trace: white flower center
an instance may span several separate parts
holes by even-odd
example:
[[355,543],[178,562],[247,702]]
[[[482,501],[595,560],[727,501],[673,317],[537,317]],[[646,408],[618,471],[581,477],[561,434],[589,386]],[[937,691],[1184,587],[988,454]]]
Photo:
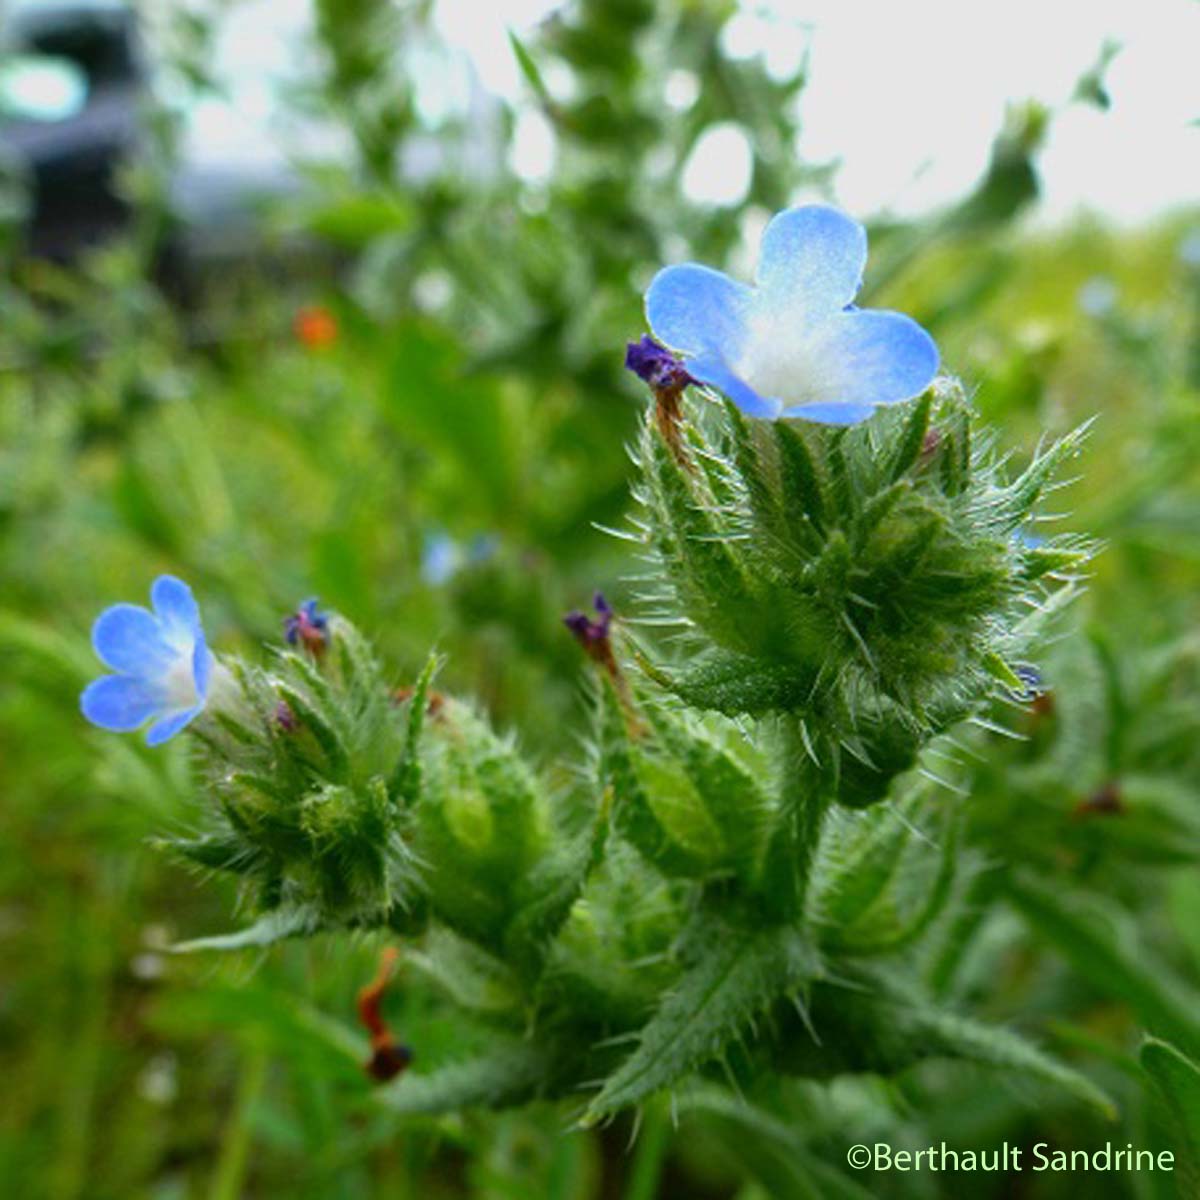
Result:
[[162,681],[169,709],[185,709],[195,707],[200,701],[195,684],[193,662],[194,642],[188,645],[185,651],[181,645]]
[[740,376],[762,397],[781,400],[785,407],[829,398],[834,383],[820,356],[818,335],[822,322],[806,322],[803,315],[792,310],[764,311],[760,304],[750,317],[745,349],[734,367]]

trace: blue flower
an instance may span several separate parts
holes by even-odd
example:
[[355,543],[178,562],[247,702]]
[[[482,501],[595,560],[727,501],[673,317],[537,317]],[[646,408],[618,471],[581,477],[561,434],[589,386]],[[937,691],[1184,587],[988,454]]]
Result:
[[286,642],[292,646],[301,646],[315,657],[320,657],[326,648],[329,638],[329,626],[327,616],[321,612],[316,598],[310,598],[302,603],[296,611],[284,619],[284,634]]
[[665,268],[654,278],[646,294],[646,314],[657,339],[685,356],[686,371],[693,379],[722,391],[748,415],[759,417],[795,417],[836,425],[851,425],[868,418],[876,405],[898,402],[919,395],[935,377],[939,354],[931,337],[909,317],[889,311],[857,309],[852,303],[861,285],[867,250],[864,227],[833,208],[813,205],[791,209],[775,216],[765,230],[754,288],[746,286],[717,271],[692,263]]
[[81,709],[87,720],[104,729],[122,732],[134,730],[153,720],[145,739],[152,747],[167,741],[194,719],[206,706],[214,661],[203,634],[198,607],[187,584],[166,574],[154,580],[151,590],[152,611],[137,605],[121,603],[108,608],[97,618],[92,631],[92,646],[102,662],[116,672],[91,682],[81,695]]

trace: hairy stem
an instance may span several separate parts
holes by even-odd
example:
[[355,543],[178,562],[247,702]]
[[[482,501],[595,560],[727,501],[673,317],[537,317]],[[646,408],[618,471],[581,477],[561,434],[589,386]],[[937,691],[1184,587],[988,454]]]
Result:
[[812,756],[799,718],[789,718],[781,724],[777,755],[780,805],[777,822],[768,842],[762,874],[761,897],[768,912],[778,920],[793,921],[803,916],[810,873],[824,818],[833,798],[832,783]]

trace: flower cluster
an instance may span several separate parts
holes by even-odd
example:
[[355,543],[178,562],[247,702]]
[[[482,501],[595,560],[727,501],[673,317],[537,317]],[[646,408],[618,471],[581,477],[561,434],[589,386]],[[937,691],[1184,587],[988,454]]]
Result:
[[[111,671],[83,692],[83,713],[96,724],[163,742],[203,713],[223,672],[237,688],[237,702],[196,727],[212,802],[200,829],[166,843],[185,862],[235,877],[255,924],[202,945],[229,949],[328,930],[383,930],[421,943],[419,968],[482,1028],[475,1056],[427,1071],[391,1033],[378,1008],[391,961],[359,999],[373,1049],[369,1070],[397,1110],[432,1112],[591,1093],[583,1122],[599,1121],[694,1073],[787,1073],[818,1079],[843,1071],[895,1072],[932,1056],[967,1059],[1050,1081],[1103,1108],[1095,1087],[1010,1034],[949,1014],[921,992],[914,948],[951,904],[956,866],[953,818],[906,782],[932,740],[997,699],[1036,701],[1042,682],[1028,659],[1035,612],[1071,588],[1063,575],[1086,554],[1083,544],[1025,534],[1042,491],[1079,436],[1044,451],[1015,479],[973,432],[974,415],[960,386],[936,376],[939,355],[929,335],[906,315],[855,308],[867,251],[863,227],[829,207],[809,206],[782,213],[769,224],[753,288],[694,263],[665,269],[651,283],[645,305],[653,333],[629,345],[625,363],[653,392],[637,449],[642,615],[680,634],[652,644],[619,623],[603,593],[564,622],[595,666],[588,756],[576,772],[542,771],[472,705],[433,689],[435,657],[412,686],[400,687],[352,623],[307,599],[284,623],[284,642],[266,664],[223,668],[208,649],[191,591],[169,575],[154,582],[151,609],[116,604],[96,621],[92,644]],[[435,587],[487,555],[433,534],[421,570]],[[941,849],[908,831],[941,826]],[[693,384],[725,394],[689,403]]]

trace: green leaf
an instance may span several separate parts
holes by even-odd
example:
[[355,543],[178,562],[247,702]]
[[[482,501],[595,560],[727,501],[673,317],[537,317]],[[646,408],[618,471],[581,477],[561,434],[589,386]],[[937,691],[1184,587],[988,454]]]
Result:
[[675,1106],[682,1115],[700,1114],[705,1118],[701,1132],[706,1140],[715,1139],[746,1174],[757,1180],[773,1200],[871,1200],[871,1194],[842,1171],[819,1159],[807,1149],[815,1138],[807,1120],[782,1120],[748,1102],[746,1098],[712,1086],[699,1086],[684,1093]]
[[[677,836],[678,832],[668,813],[660,812],[655,800],[661,803],[677,798],[680,784],[687,784],[677,771],[672,779],[669,758],[654,758],[634,742],[627,729],[621,699],[609,681],[604,680],[600,699],[600,786],[611,788],[612,798],[611,816],[613,828],[664,874],[688,877],[705,875],[712,868],[712,859],[704,854],[702,847],[687,844]],[[692,790],[692,808],[700,810],[700,802]],[[705,814],[701,811],[695,814],[703,820]],[[687,824],[685,812],[682,823]]]
[[1002,509],[1009,525],[1013,528],[1025,518],[1041,496],[1046,487],[1065,461],[1078,453],[1086,437],[1092,422],[1088,421],[1066,435],[1043,453],[1037,456],[1021,476],[1006,489]]
[[589,1125],[669,1084],[716,1057],[779,997],[794,991],[818,972],[818,959],[810,946],[795,930],[776,927],[754,933],[730,929],[706,929],[707,944],[701,957],[685,974],[642,1031],[637,1048],[608,1079],[589,1107],[582,1124]]
[[781,481],[785,503],[785,515],[790,522],[799,525],[809,522],[820,534],[827,520],[827,506],[821,481],[804,433],[788,420],[777,420],[773,425],[780,465]]
[[654,527],[663,561],[685,608],[703,614],[704,621],[736,645],[746,636],[744,621],[745,605],[751,602],[752,586],[735,555],[711,498],[703,495],[703,487],[688,470],[679,464],[652,421],[643,440],[642,456],[650,488]]
[[331,724],[323,718],[302,694],[288,684],[280,682],[277,686],[280,695],[286,702],[300,724],[310,731],[327,759],[330,775],[336,779],[344,779],[349,771],[349,759],[341,740]]
[[907,420],[901,437],[896,446],[891,465],[890,476],[893,481],[898,480],[911,469],[920,457],[928,430],[934,392],[927,390],[916,402]]
[[511,1016],[520,1013],[522,999],[518,981],[508,966],[501,959],[445,929],[434,927],[425,939],[423,949],[408,949],[405,953],[405,962],[439,988],[460,1008],[497,1017]]
[[1019,694],[1024,693],[1028,685],[996,652],[989,652],[982,660],[983,667],[989,674],[1006,688]]
[[264,947],[286,938],[311,935],[319,929],[319,918],[311,909],[282,907],[266,914],[253,924],[242,930],[227,934],[198,938],[175,944],[170,949],[175,953],[191,953],[210,950],[236,950],[252,947]]
[[1053,890],[1022,875],[1008,884],[1008,894],[1022,915],[1069,959],[1073,966],[1104,995],[1123,998],[1152,1032],[1168,1037],[1190,1053],[1200,1054],[1200,993],[1174,975],[1165,964],[1155,961],[1128,926],[1128,918],[1114,909],[1104,910],[1096,898],[1064,895],[1061,889]]
[[244,979],[239,965],[232,970],[237,982],[228,982],[219,977],[181,989],[174,989],[155,1006],[151,1017],[154,1027],[177,1036],[194,1037],[199,1029],[208,1034],[223,1028],[264,1045],[281,1058],[314,1060],[324,1077],[365,1089],[369,1086],[362,1067],[369,1055],[366,1033],[325,1013],[291,990],[284,990],[262,974]]
[[829,1077],[848,1072],[894,1074],[927,1060],[948,1058],[1011,1071],[1025,1078],[1056,1086],[1111,1119],[1116,1113],[1111,1099],[1088,1078],[1048,1055],[1008,1029],[988,1025],[942,1009],[911,988],[900,976],[875,969],[853,968],[843,960],[837,981],[818,984],[809,995],[808,1020],[819,1042],[794,1025],[779,1032],[770,1061],[775,1069],[806,1076]]
[[730,651],[714,649],[687,666],[678,670],[661,668],[635,649],[635,660],[651,679],[692,706],[733,716],[745,714],[758,715],[804,708],[811,699],[817,679],[815,671],[805,671],[794,665],[764,666],[762,660]]
[[253,871],[261,865],[260,855],[248,853],[245,839],[234,832],[223,832],[203,835],[188,839],[163,839],[158,844],[169,853],[177,856],[190,864],[210,870],[218,870],[240,873]]
[[947,1056],[1011,1071],[1023,1077],[1054,1085],[1088,1105],[1110,1120],[1116,1120],[1117,1111],[1111,1099],[1085,1075],[1066,1066],[1010,1031],[951,1014],[934,1010],[913,1009],[907,1014],[905,1024],[908,1032],[930,1057]]
[[769,799],[750,770],[697,724],[688,725],[682,718],[656,705],[646,705],[646,712],[663,744],[682,766],[722,841],[722,860],[746,876],[757,862],[765,822],[771,806]]
[[420,760],[420,742],[428,707],[429,693],[439,665],[436,655],[430,655],[414,687],[408,710],[404,749],[388,786],[389,794],[410,806],[419,796],[422,783],[422,770]]
[[839,859],[819,897],[819,906],[832,929],[838,931],[860,919],[882,894],[898,868],[911,833],[911,825],[890,811],[878,810],[858,820],[862,831],[854,843],[840,851]]
[[873,930],[847,939],[844,946],[848,952],[863,954],[880,954],[889,953],[918,942],[946,907],[957,870],[959,825],[952,817],[947,823],[943,836],[938,871],[922,903],[908,917],[882,930]]
[[552,1064],[551,1049],[540,1041],[497,1038],[488,1050],[476,1057],[442,1067],[428,1074],[410,1072],[374,1094],[378,1102],[395,1112],[409,1114],[438,1114],[476,1107],[497,1108],[520,1104],[532,1098],[547,1080]]
[[1140,1054],[1142,1066],[1150,1077],[1166,1105],[1175,1129],[1175,1139],[1185,1158],[1185,1167],[1193,1182],[1200,1182],[1200,1066],[1169,1043],[1151,1037],[1143,1044]]
[[534,59],[523,43],[512,31],[508,30],[508,39],[522,74],[533,90],[544,107],[549,111],[556,107]]
[[5,652],[9,671],[13,670],[11,655],[27,655],[35,664],[39,671],[48,671],[71,687],[77,687],[101,669],[90,651],[81,640],[65,635],[51,626],[29,620],[12,612],[0,610],[0,646]]
[[770,484],[768,467],[755,436],[761,424],[750,422],[732,402],[726,401],[724,407],[730,434],[733,460],[755,517],[765,535],[774,537],[786,532],[786,521],[778,499]]

